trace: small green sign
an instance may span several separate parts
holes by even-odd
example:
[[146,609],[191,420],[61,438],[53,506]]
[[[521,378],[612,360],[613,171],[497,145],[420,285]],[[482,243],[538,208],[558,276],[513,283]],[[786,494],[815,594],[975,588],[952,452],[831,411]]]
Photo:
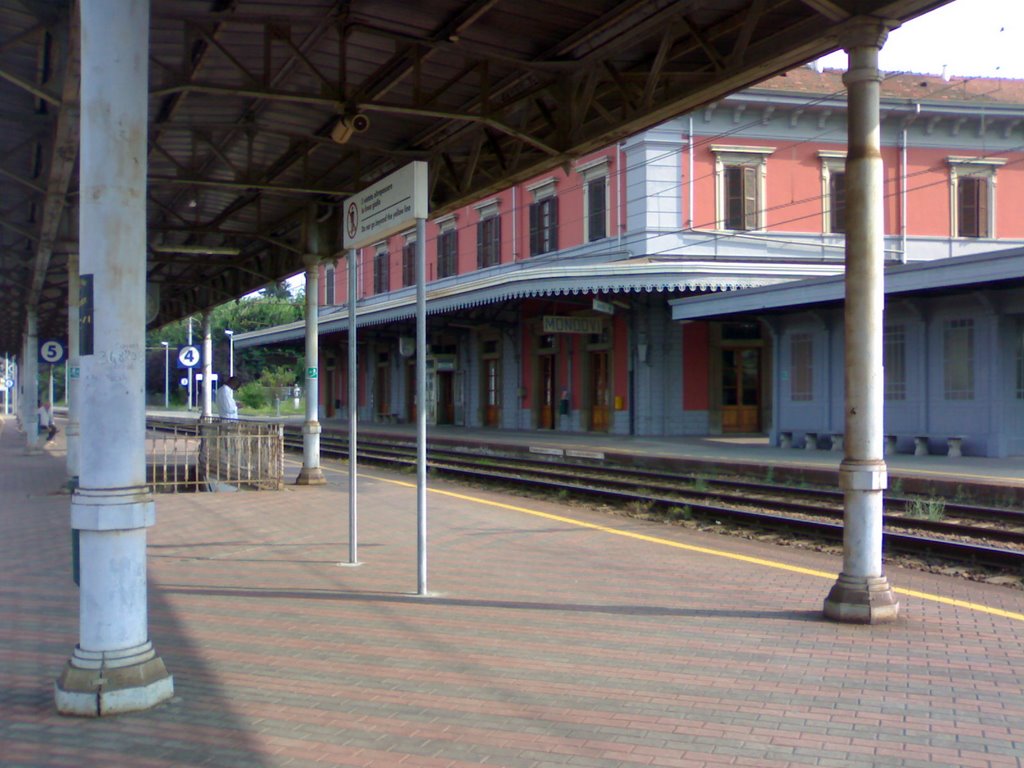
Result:
[[318,375],[318,367],[307,367],[307,379],[317,379]]
[[74,366],[68,367],[68,375],[70,379],[80,379],[80,367]]

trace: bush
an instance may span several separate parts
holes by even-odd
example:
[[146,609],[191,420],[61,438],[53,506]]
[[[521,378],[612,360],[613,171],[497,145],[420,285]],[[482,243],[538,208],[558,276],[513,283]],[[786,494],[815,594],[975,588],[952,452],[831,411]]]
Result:
[[243,406],[254,409],[265,407],[267,404],[264,388],[257,382],[250,382],[240,387],[236,395],[237,401]]

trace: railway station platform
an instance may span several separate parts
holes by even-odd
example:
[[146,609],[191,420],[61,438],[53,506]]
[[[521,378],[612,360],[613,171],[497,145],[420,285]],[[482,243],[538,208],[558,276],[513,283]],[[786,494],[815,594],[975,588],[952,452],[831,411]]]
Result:
[[[556,766],[864,766],[1024,767],[1024,591],[895,567],[887,572],[904,607],[897,623],[869,626],[823,621],[820,607],[840,565],[838,556],[600,513],[590,508],[429,481],[428,596],[417,596],[415,478],[370,466],[359,472],[359,564],[348,564],[347,466],[324,460],[328,484],[262,492],[163,494],[157,497],[157,524],[149,530],[149,635],[175,679],[175,698],[149,711],[95,720],[57,716],[52,684],[78,639],[77,591],[71,579],[63,433],[40,454],[28,455],[11,418],[0,424],[0,762],[5,766],[226,766],[311,768],[315,766],[552,768]],[[292,479],[301,462],[288,461]]]
[[[826,450],[809,450],[769,446],[767,437],[756,436],[684,437],[641,437],[588,433],[572,433],[549,430],[516,431],[431,425],[428,429],[428,444],[468,447],[478,450],[510,451],[587,458],[632,466],[664,469],[672,467],[711,474],[743,472],[763,476],[769,473],[774,477],[837,486],[842,452]],[[898,486],[903,492],[965,497],[1007,505],[1024,504],[1024,457],[998,458],[897,453],[885,456],[891,487]],[[358,436],[399,437],[413,441],[417,438],[414,424],[360,424]],[[348,421],[325,419],[321,424],[324,435],[347,434]]]

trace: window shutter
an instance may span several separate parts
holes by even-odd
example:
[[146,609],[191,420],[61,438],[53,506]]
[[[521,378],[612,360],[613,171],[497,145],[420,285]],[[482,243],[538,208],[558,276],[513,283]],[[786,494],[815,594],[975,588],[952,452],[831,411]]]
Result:
[[592,180],[588,184],[588,242],[604,238],[606,234],[605,222],[606,210],[606,202],[605,177]]
[[529,247],[531,256],[535,256],[542,252],[541,239],[541,207],[544,202],[534,202],[529,207]]
[[727,167],[724,171],[724,182],[725,186],[724,195],[725,208],[723,225],[725,229],[735,230],[742,229],[742,199],[742,169],[738,167]]
[[548,199],[550,215],[549,222],[549,250],[558,250],[558,197],[552,197]]
[[991,236],[988,225],[989,221],[988,203],[989,197],[988,190],[989,180],[978,178],[976,181],[976,200],[977,222],[977,237],[987,238]]
[[501,247],[501,219],[498,215],[491,218],[491,224],[492,230],[491,235],[491,251],[489,265],[496,265],[500,263]]
[[477,226],[477,268],[479,269],[483,267],[485,263],[484,258],[485,241],[484,240],[486,220],[481,220]]
[[743,229],[748,230],[758,229],[758,209],[757,168],[752,166],[743,166]]
[[846,191],[845,172],[833,172],[830,178],[830,232],[835,233],[845,233],[845,197]]

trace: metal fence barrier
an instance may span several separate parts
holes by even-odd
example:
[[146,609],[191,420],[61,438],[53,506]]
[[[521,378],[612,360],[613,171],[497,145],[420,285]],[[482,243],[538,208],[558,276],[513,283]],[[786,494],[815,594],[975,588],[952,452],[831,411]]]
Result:
[[284,458],[283,425],[251,421],[210,420],[198,424],[166,425],[161,432],[150,432],[147,437],[147,458],[149,481],[153,492],[187,492],[248,489],[257,490],[281,490],[284,485]]

